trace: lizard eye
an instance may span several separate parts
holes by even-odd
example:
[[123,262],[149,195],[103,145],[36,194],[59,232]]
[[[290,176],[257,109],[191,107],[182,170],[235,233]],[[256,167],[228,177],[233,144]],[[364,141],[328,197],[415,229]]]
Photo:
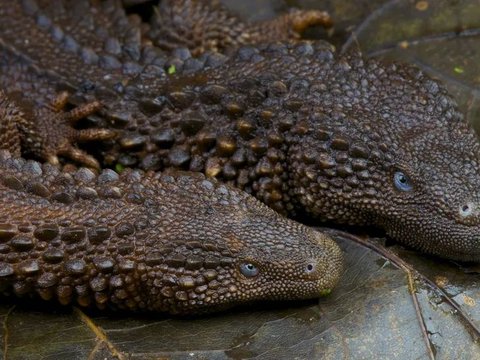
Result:
[[405,192],[413,190],[413,186],[410,179],[409,178],[406,174],[400,171],[396,171],[394,175],[394,184],[397,189],[401,191],[405,191]]
[[246,277],[254,277],[258,275],[259,271],[259,270],[254,264],[250,263],[244,263],[240,265],[240,270],[242,274]]

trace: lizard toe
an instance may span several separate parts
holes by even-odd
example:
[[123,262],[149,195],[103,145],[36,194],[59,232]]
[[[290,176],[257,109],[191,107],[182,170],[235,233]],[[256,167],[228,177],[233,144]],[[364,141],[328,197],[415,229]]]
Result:
[[95,158],[84,151],[80,149],[70,145],[68,143],[58,149],[57,154],[69,159],[86,167],[98,170],[100,169],[100,164]]
[[94,128],[90,129],[78,130],[76,133],[76,140],[79,142],[98,141],[109,140],[115,138],[118,133],[113,130],[106,129],[100,128]]

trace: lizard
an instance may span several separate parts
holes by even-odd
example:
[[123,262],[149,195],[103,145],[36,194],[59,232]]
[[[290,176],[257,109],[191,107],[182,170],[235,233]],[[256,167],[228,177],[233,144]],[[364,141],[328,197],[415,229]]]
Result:
[[54,300],[64,305],[74,303],[84,307],[95,306],[100,309],[110,308],[132,311],[150,311],[186,315],[217,311],[256,301],[309,299],[328,294],[341,276],[343,263],[341,250],[331,237],[281,216],[246,193],[201,175],[182,172],[157,173],[138,170],[124,170],[120,175],[108,169],[97,174],[86,167],[72,172],[62,172],[56,166],[18,157],[25,134],[16,130],[18,125],[34,122],[29,116],[49,118],[55,121],[65,121],[87,115],[98,108],[97,102],[67,111],[61,111],[64,95],[50,107],[27,112],[23,103],[21,107],[0,93],[0,150],[0,233],[0,288],[3,294]]
[[[207,53],[195,59],[187,49],[176,49],[170,56],[152,45],[136,22],[130,21],[118,4],[108,2],[95,6],[79,1],[87,27],[77,19],[75,8],[61,1],[54,8],[30,1],[20,4],[0,6],[0,48],[4,59],[0,66],[0,85],[22,89],[34,97],[41,97],[47,88],[64,87],[74,91],[72,103],[99,100],[105,104],[97,124],[118,131],[110,149],[100,152],[102,166],[123,166],[157,170],[175,168],[204,173],[250,193],[280,213],[293,217],[307,216],[317,221],[376,226],[398,241],[430,254],[463,261],[479,261],[479,147],[477,137],[442,84],[412,66],[362,58],[357,53],[339,54],[326,42],[272,43],[242,47],[232,54]],[[123,32],[114,31],[114,25],[128,28]],[[86,28],[91,25],[100,30],[94,34]],[[73,31],[65,23],[76,23]],[[27,44],[17,38],[29,40]]]

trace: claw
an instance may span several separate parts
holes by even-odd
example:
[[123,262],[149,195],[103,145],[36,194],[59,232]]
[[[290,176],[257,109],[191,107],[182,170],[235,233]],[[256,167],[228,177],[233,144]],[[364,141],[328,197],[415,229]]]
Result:
[[98,170],[100,169],[100,165],[96,159],[82,150],[78,148],[68,145],[59,149],[58,150],[58,154],[66,157],[87,167],[92,168]]
[[66,120],[72,125],[73,125],[81,119],[85,118],[85,117],[94,113],[99,110],[102,106],[102,104],[98,101],[94,101],[89,103],[81,105],[73,109],[66,113],[65,114],[65,120]]
[[304,31],[308,28],[312,26],[320,25],[325,28],[329,28],[333,26],[333,22],[330,16],[327,12],[323,11],[315,10],[294,10],[286,15],[287,18],[291,25],[293,31],[300,35]]
[[51,164],[52,165],[57,166],[61,163],[60,162],[57,156],[56,155],[52,155],[47,158],[47,162]]
[[68,101],[68,99],[69,95],[67,91],[63,91],[59,93],[55,96],[55,97],[51,102],[49,107],[55,112],[58,113],[64,110],[65,107]]
[[87,129],[83,130],[78,130],[76,133],[76,139],[80,142],[94,141],[103,140],[109,140],[114,138],[117,134],[115,131],[107,129]]

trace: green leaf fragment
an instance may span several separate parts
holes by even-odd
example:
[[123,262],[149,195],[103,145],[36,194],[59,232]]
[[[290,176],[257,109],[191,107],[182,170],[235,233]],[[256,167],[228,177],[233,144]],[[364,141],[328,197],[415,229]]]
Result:
[[464,69],[462,67],[458,66],[457,66],[455,67],[454,68],[454,72],[458,74],[460,74],[464,73]]
[[319,292],[320,296],[326,296],[330,294],[332,290],[333,289],[325,289]]
[[115,166],[115,170],[117,173],[121,173],[125,168],[122,164],[118,163]]
[[176,69],[175,65],[170,65],[167,70],[167,72],[170,76],[171,75],[176,73]]

